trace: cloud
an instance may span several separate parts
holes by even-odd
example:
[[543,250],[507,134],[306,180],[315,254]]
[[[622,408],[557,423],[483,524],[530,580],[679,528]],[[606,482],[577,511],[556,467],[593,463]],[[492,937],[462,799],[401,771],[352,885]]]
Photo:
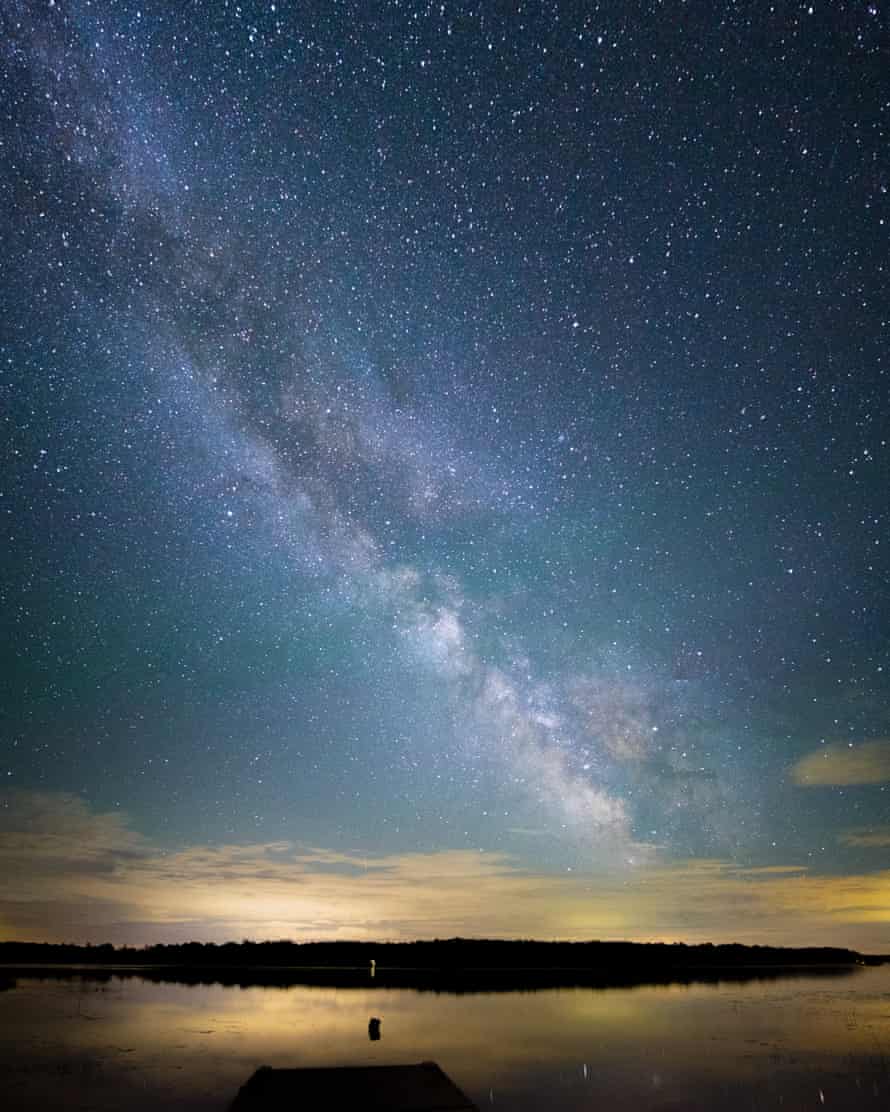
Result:
[[12,876],[17,865],[26,860],[28,864],[27,875],[22,874],[22,880],[43,875],[69,875],[81,872],[99,874],[113,870],[120,862],[139,858],[149,852],[149,844],[143,837],[129,828],[126,818],[120,812],[94,813],[79,796],[64,792],[13,792],[5,793],[0,811],[0,859],[5,875]]
[[865,828],[847,831],[839,836],[839,842],[845,846],[861,848],[879,848],[890,847],[890,826],[881,827]]
[[805,756],[794,765],[791,771],[794,782],[801,786],[840,786],[874,784],[890,782],[890,740],[883,739],[849,746],[837,744],[823,747]]
[[367,856],[280,841],[247,845],[185,846],[174,852],[163,852],[129,829],[120,813],[95,813],[71,795],[17,793],[3,810],[0,853],[6,883],[0,899],[0,937],[144,943],[159,940],[254,938],[402,938],[465,936],[760,942],[775,944],[847,944],[880,951],[890,945],[890,870],[847,876],[819,876],[793,864],[752,870],[717,860],[646,863],[633,872],[560,873],[523,868],[507,854],[458,850]]

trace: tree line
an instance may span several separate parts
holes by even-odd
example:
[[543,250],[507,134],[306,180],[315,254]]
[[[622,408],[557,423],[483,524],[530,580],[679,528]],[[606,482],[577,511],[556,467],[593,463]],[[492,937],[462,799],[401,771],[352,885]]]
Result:
[[401,942],[341,941],[296,942],[288,940],[268,941],[159,943],[142,947],[115,946],[110,943],[87,945],[10,941],[0,942],[0,965],[171,965],[187,967],[322,967],[352,969],[368,967],[373,960],[379,969],[495,970],[544,969],[628,969],[705,968],[726,969],[741,966],[801,966],[861,964],[869,960],[851,949],[832,947],[789,948],[738,944],[641,943],[598,941],[581,942],[452,938]]

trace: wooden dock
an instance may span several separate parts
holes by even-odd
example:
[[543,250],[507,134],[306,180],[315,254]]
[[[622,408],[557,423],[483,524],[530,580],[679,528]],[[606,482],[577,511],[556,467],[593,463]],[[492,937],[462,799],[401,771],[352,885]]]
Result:
[[231,1112],[310,1112],[335,1109],[353,1112],[478,1112],[477,1108],[434,1062],[424,1062],[417,1065],[290,1069],[259,1068],[243,1086],[231,1106]]

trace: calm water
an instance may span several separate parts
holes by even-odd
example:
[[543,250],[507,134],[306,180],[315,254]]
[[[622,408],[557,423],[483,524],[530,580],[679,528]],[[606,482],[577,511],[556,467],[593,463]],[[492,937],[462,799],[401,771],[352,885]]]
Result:
[[[258,1065],[287,1066],[411,1063],[433,1058],[482,1109],[674,1109],[884,1109],[890,1107],[890,966],[833,978],[809,977],[760,982],[604,989],[582,988],[454,995],[407,989],[189,986],[130,978],[104,984],[84,978],[54,981],[22,976],[0,996],[0,1087],[6,1109],[223,1109]],[[382,1017],[380,1041],[368,1040],[369,1017]]]

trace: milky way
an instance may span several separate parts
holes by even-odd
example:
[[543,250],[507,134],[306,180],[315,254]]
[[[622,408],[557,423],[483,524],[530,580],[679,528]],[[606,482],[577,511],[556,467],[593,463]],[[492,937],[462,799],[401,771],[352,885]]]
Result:
[[75,793],[99,813],[118,809],[156,845],[283,840],[371,854],[484,849],[538,870],[625,869],[702,858],[748,866],[805,866],[821,874],[874,870],[886,844],[890,693],[887,513],[890,41],[886,13],[874,5],[616,5],[4,3],[2,21],[3,475],[4,772],[10,793]]

